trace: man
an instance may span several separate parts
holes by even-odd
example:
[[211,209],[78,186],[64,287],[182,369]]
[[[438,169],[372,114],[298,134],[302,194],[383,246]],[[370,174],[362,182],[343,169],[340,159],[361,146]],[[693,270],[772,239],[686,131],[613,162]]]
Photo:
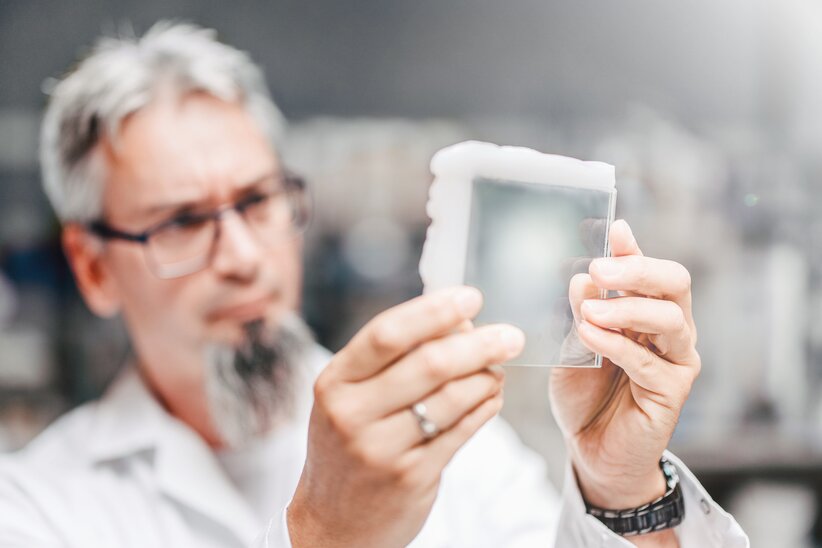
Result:
[[[123,315],[133,344],[134,360],[101,400],[69,413],[23,450],[0,464],[0,546],[37,546],[546,546],[643,546],[748,546],[740,527],[708,497],[690,473],[671,455],[663,473],[661,459],[698,369],[687,272],[678,264],[642,257],[626,223],[616,224],[611,237],[615,258],[596,261],[571,287],[581,342],[611,360],[603,370],[554,372],[551,403],[567,437],[571,458],[562,506],[545,480],[540,462],[496,415],[502,404],[502,363],[522,350],[523,334],[511,325],[471,326],[483,300],[478,290],[462,287],[414,299],[376,317],[333,357],[312,344],[297,314],[300,289],[301,228],[306,220],[301,184],[285,170],[276,152],[280,120],[259,71],[243,53],[214,41],[212,32],[191,26],[159,24],[139,40],[106,39],[55,88],[43,124],[41,152],[46,190],[63,224],[63,243],[81,292],[92,311],[103,316]],[[611,508],[654,516],[652,521],[614,521],[597,509]],[[626,297],[602,303],[591,298],[601,288],[623,291]]]

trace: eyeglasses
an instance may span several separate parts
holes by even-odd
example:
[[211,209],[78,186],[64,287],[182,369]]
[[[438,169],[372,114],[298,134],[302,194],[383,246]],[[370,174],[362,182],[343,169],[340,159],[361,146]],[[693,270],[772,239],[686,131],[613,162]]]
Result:
[[90,223],[87,228],[93,233],[104,239],[118,239],[137,243],[142,245],[147,263],[154,274],[163,279],[172,279],[192,274],[205,268],[210,264],[220,235],[220,220],[229,210],[238,213],[263,247],[271,247],[286,237],[299,235],[307,226],[310,212],[309,202],[303,179],[291,173],[286,173],[280,180],[274,179],[268,188],[261,188],[235,202],[207,212],[187,212],[161,222],[139,233],[126,232],[113,227],[101,220]]

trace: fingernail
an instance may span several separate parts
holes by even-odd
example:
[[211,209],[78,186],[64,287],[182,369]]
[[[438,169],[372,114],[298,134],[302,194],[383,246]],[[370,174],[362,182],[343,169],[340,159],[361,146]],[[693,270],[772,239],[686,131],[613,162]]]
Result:
[[636,239],[629,224],[627,222],[623,221],[627,231],[630,238],[630,243],[634,245],[636,244]]
[[599,274],[606,277],[616,277],[622,274],[626,267],[622,264],[609,258],[601,258],[593,261],[592,266],[596,271]]
[[[616,229],[619,226],[623,226],[620,230],[624,230],[627,234],[627,242],[630,247],[638,247],[635,237],[629,224],[623,219],[618,219],[612,226],[612,230]],[[616,231],[613,232],[615,235]]]
[[508,357],[512,357],[518,355],[523,349],[525,342],[525,334],[519,329],[512,326],[504,326],[500,328],[498,335],[500,341],[505,347]]
[[453,298],[455,304],[460,314],[466,319],[473,318],[479,311],[482,305],[482,293],[477,289],[472,287],[466,286],[457,290]]
[[583,315],[591,314],[600,315],[607,313],[609,310],[609,304],[600,299],[588,299],[583,302],[581,306]]

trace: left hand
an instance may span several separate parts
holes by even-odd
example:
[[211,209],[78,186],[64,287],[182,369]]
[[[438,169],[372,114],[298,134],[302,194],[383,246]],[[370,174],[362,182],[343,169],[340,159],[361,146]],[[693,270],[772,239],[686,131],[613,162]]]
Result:
[[[618,221],[611,226],[610,237],[612,257],[593,260],[588,274],[579,274],[571,281],[570,296],[580,341],[592,351],[603,355],[602,369],[557,368],[552,373],[550,387],[552,408],[566,439],[579,484],[585,499],[596,506],[613,509],[633,508],[647,503],[664,494],[666,488],[659,461],[670,440],[684,404],[700,369],[700,358],[695,348],[696,334],[691,308],[690,276],[685,268],[677,263],[643,256],[626,222]],[[605,300],[598,299],[601,289],[619,291],[619,297]]]

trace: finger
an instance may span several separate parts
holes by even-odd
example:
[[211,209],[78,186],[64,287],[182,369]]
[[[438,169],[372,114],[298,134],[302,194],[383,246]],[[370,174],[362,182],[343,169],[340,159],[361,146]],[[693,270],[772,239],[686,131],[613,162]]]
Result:
[[625,256],[597,259],[592,262],[589,272],[595,285],[606,290],[619,290],[641,295],[674,301],[681,307],[691,327],[693,328],[691,313],[691,278],[687,270],[680,264],[673,261],[637,256]]
[[[569,285],[569,297],[575,320],[579,322],[580,312],[579,308],[583,300],[599,297],[604,298],[602,286],[598,287],[591,278],[590,271],[593,261],[588,260],[588,274],[577,274],[573,276]],[[637,243],[629,226],[624,220],[617,220],[611,226],[609,232],[609,248],[612,256],[643,255]]]
[[580,338],[592,351],[599,353],[616,365],[623,369],[632,381],[641,387],[654,393],[666,395],[675,390],[678,385],[678,379],[674,372],[683,368],[675,367],[644,346],[619,333],[596,326],[586,321],[581,321],[578,330]]
[[[421,400],[426,409],[425,417],[436,425],[441,433],[450,429],[466,415],[485,401],[498,395],[504,385],[504,377],[488,371],[483,371],[448,383],[432,394]],[[399,410],[369,427],[365,435],[375,443],[382,443],[391,439],[396,451],[403,452],[414,446],[427,440],[420,427],[418,419],[409,407]]]
[[502,392],[484,402],[463,417],[449,430],[441,434],[424,444],[418,445],[407,453],[412,459],[422,463],[419,473],[433,482],[439,480],[441,472],[459,449],[486,423],[500,412],[503,402]]
[[458,332],[462,333],[471,331],[474,327],[473,320],[465,320],[454,328],[454,332]]
[[593,260],[589,268],[589,272],[595,285],[601,289],[612,290],[629,290],[643,295],[661,298],[678,298],[690,295],[691,282],[689,273],[685,267],[673,261],[639,256],[616,257],[600,258]]
[[656,349],[658,354],[675,363],[687,364],[693,356],[694,346],[689,325],[681,308],[671,301],[638,297],[620,297],[605,300],[590,299],[583,302],[581,308],[582,317],[591,324],[608,329],[624,329],[649,335],[649,339]]
[[[633,255],[642,256],[643,254],[639,248],[635,238],[630,227],[626,221],[620,219],[614,222],[609,232],[609,251],[608,255],[612,257],[629,256]],[[624,290],[617,290],[617,293],[622,296],[629,296],[636,295],[635,292]]]
[[580,308],[582,304],[585,300],[592,299],[600,297],[602,292],[593,282],[590,274],[577,274],[571,278],[569,285],[569,300],[575,321],[576,323],[582,318]]
[[520,329],[503,323],[475,328],[471,332],[451,335],[426,343],[402,358],[389,368],[363,384],[361,391],[363,398],[371,398],[370,407],[377,419],[398,411],[406,409],[449,382],[487,369],[491,366],[502,363],[518,355],[524,346],[525,337]]
[[634,255],[643,255],[629,225],[625,220],[620,219],[616,221],[611,225],[609,233],[609,239],[611,255],[615,257]]
[[482,296],[478,289],[465,286],[444,290],[421,296],[383,312],[368,323],[335,357],[332,364],[344,380],[357,381],[374,375],[401,356],[428,340],[448,333],[456,329],[464,329],[464,322],[473,318],[479,311],[482,305]]

